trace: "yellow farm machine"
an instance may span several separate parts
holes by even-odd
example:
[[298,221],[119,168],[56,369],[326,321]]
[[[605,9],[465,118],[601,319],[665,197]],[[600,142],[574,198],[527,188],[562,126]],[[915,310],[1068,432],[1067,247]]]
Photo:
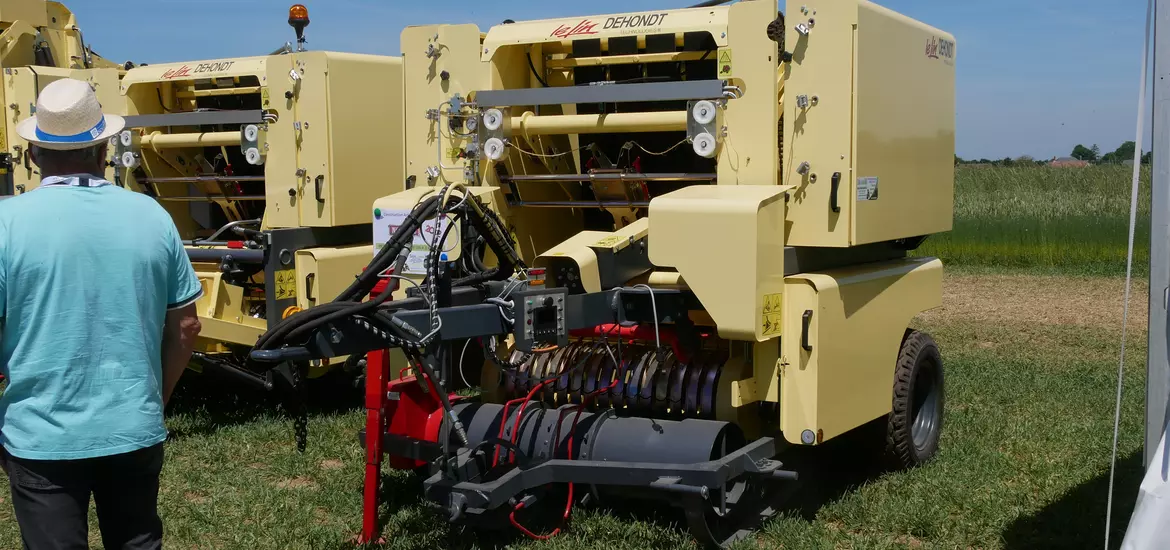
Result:
[[[786,449],[818,446],[884,417],[887,453],[901,467],[915,467],[935,455],[943,426],[944,380],[941,354],[929,335],[909,328],[917,315],[941,304],[942,263],[912,253],[927,237],[952,229],[956,42],[952,35],[865,0],[753,0],[656,11],[502,23],[485,32],[470,24],[406,27],[400,60],[326,54],[300,54],[133,71],[123,79],[131,115],[154,117],[124,144],[150,173],[133,181],[165,198],[189,196],[189,184],[208,192],[237,184],[263,208],[263,227],[232,226],[245,235],[264,235],[263,253],[202,241],[198,260],[214,285],[204,308],[248,321],[253,331],[238,340],[210,325],[211,338],[251,347],[245,369],[306,374],[321,362],[365,356],[367,427],[358,435],[367,454],[363,539],[374,539],[381,463],[421,474],[426,498],[452,523],[523,526],[528,515],[553,506],[566,517],[580,496],[618,494],[663,500],[684,510],[696,539],[715,547],[736,540],[772,490],[800,476],[781,461]],[[258,218],[260,211],[217,198],[218,221]],[[247,284],[259,267],[235,267],[253,255],[271,289],[264,300]],[[315,263],[318,271],[312,300],[299,279]],[[297,287],[276,298],[291,272]],[[359,225],[372,233],[348,236]]]
[[88,45],[73,13],[60,3],[46,0],[0,0],[0,68],[3,72],[3,87],[0,91],[0,105],[4,118],[0,128],[0,198],[21,194],[39,186],[40,176],[28,153],[28,145],[15,131],[17,123],[32,114],[41,90],[56,79],[69,78],[90,82],[105,110],[115,114],[124,114],[123,102],[119,93],[119,81],[130,64],[119,64],[103,58],[92,50]]
[[247,355],[258,338],[282,319],[325,302],[348,286],[373,255],[369,205],[377,198],[403,189],[402,59],[397,57],[305,50],[303,43],[310,16],[302,4],[291,8],[288,22],[297,30],[298,47],[286,46],[269,55],[160,64],[131,68],[121,82],[127,125],[110,147],[118,185],[155,197],[172,214],[205,291],[197,305],[203,329],[192,362],[193,370],[210,371],[256,387],[296,389],[305,378],[315,378],[342,364],[359,373],[362,356],[322,358],[311,362],[308,369],[249,369]]

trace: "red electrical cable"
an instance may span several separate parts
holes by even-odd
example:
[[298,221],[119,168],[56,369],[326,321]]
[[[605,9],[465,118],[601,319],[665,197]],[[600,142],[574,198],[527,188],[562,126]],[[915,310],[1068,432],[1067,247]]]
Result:
[[[626,364],[618,358],[618,372],[609,386],[594,391],[584,396],[581,403],[577,407],[573,422],[571,426],[567,444],[567,460],[573,460],[573,440],[575,430],[585,406],[598,396],[613,389],[619,380],[624,380],[626,372]],[[569,482],[565,510],[562,516],[562,526],[559,526],[547,535],[537,535],[521,525],[515,518],[515,513],[525,506],[522,501],[517,504],[509,515],[509,520],[512,525],[527,536],[535,540],[547,540],[559,534],[563,525],[570,518],[573,499],[574,484]],[[557,422],[557,429],[554,433],[553,443],[554,454],[556,442],[559,438],[559,430],[564,412],[563,410]]]

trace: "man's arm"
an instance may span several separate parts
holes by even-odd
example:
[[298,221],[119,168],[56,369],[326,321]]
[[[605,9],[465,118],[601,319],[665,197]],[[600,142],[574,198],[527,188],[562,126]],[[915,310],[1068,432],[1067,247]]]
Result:
[[200,332],[201,326],[197,313],[196,305],[192,303],[184,307],[167,312],[164,326],[162,347],[163,359],[163,398],[164,408],[168,402],[172,393],[189,362],[196,339]]

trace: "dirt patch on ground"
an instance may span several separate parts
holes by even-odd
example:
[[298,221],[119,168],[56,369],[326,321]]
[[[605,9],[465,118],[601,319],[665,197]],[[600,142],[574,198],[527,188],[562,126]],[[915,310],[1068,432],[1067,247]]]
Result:
[[308,478],[302,477],[298,477],[281,481],[276,484],[277,487],[281,489],[314,489],[318,486],[315,482]]
[[[1120,330],[1122,322],[1125,281],[1119,278],[1086,278],[1022,275],[948,275],[944,279],[943,307],[922,314],[921,319],[931,322],[973,321],[1012,324],[1034,324],[1067,325]],[[1129,316],[1130,330],[1144,331],[1147,325],[1148,297],[1148,281],[1135,279],[1132,285]]]
[[193,504],[202,504],[207,502],[207,497],[201,493],[191,491],[187,491],[184,496],[187,502]]
[[320,467],[324,470],[334,470],[344,468],[345,465],[342,461],[334,459],[329,459],[321,462]]

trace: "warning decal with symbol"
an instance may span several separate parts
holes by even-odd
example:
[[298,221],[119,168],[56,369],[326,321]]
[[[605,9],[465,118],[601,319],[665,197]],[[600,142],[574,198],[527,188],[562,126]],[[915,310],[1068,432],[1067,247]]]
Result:
[[761,334],[765,336],[779,335],[782,331],[782,294],[778,293],[765,295],[763,301],[761,325]]
[[721,78],[730,76],[733,70],[732,53],[731,49],[723,49],[725,50],[720,50],[718,62],[719,70],[718,76]]
[[294,268],[275,272],[275,300],[293,299],[297,297],[296,276]]

